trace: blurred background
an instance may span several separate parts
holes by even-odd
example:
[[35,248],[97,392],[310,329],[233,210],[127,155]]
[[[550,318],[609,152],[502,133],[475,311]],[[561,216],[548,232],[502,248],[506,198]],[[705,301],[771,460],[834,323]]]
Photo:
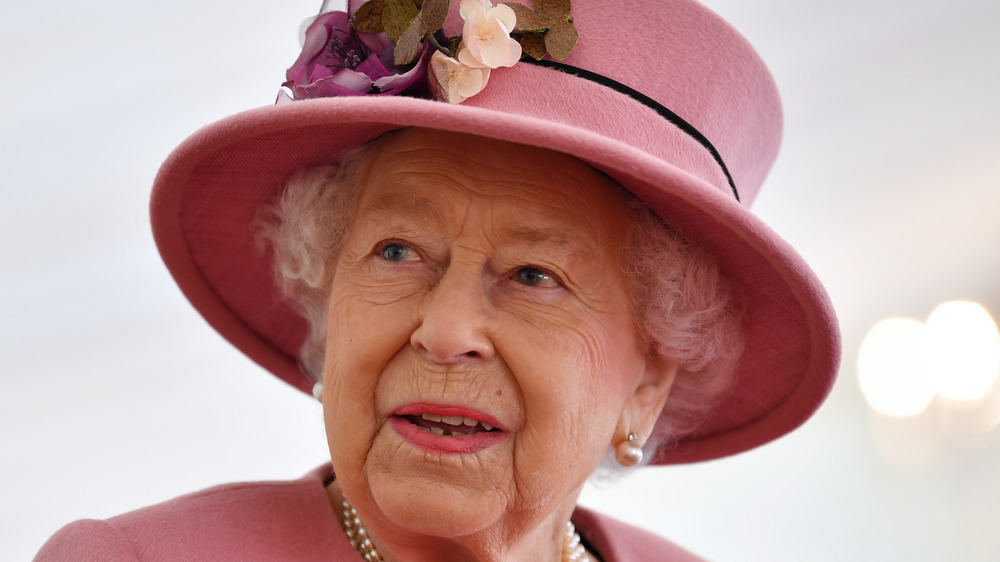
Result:
[[[583,502],[657,532],[714,561],[837,560],[1000,560],[1000,394],[997,389],[997,335],[993,318],[1000,314],[1000,102],[1000,3],[980,0],[846,0],[823,3],[788,0],[708,0],[710,5],[743,32],[769,62],[785,99],[787,125],[783,152],[754,209],[805,256],[826,283],[840,316],[845,345],[841,376],[828,402],[805,427],[778,442],[735,457],[696,465],[644,470],[609,489],[587,489]],[[0,436],[0,559],[25,561],[59,526],[82,517],[103,518],[215,484],[240,480],[297,478],[326,459],[319,405],[268,375],[213,333],[182,297],[159,260],[146,221],[149,187],[160,162],[182,140],[204,123],[273,101],[285,68],[298,56],[297,28],[320,4],[319,0],[132,2],[8,2],[0,22]]]

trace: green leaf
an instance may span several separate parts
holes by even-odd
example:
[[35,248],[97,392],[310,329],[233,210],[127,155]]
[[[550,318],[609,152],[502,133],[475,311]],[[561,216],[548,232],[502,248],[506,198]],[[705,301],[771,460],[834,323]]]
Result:
[[419,17],[414,17],[409,27],[402,34],[396,44],[394,52],[394,64],[399,65],[405,65],[411,63],[416,57],[426,29]]
[[514,12],[516,17],[516,22],[514,31],[543,31],[551,27],[555,23],[553,19],[545,16],[541,16],[529,8],[521,4],[514,2],[504,2],[504,4],[511,8]]
[[368,0],[357,9],[353,17],[354,28],[359,31],[373,33],[382,33],[384,29],[382,22],[383,0]]
[[557,24],[545,34],[544,41],[547,52],[554,58],[561,61],[567,57],[575,46],[578,40],[578,33],[575,27],[572,23],[562,22]]
[[418,16],[418,11],[412,0],[382,0],[383,4],[382,17],[382,21],[384,29],[388,36],[394,43],[398,43],[399,39],[410,26],[413,19]]
[[424,0],[423,5],[420,11],[420,18],[426,27],[426,32],[432,33],[438,31],[444,26],[449,10],[449,0]]
[[546,47],[544,38],[541,33],[528,31],[524,33],[519,41],[522,48],[522,52],[526,55],[530,56],[536,60],[541,60],[546,54]]
[[541,15],[549,17],[554,19],[561,20],[567,19],[571,12],[571,4],[570,0],[534,0],[533,3],[537,12]]

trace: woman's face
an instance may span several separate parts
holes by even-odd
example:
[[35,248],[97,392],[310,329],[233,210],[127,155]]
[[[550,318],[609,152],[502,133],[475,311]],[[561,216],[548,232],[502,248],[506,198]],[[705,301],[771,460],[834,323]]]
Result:
[[625,213],[610,181],[576,159],[557,153],[470,136],[409,129],[382,140],[373,157],[336,270],[331,290],[323,402],[330,449],[338,481],[369,525],[385,532],[462,536],[502,523],[512,533],[537,525],[546,517],[568,518],[580,488],[612,443],[624,438],[652,373],[636,336],[618,252],[626,231]]

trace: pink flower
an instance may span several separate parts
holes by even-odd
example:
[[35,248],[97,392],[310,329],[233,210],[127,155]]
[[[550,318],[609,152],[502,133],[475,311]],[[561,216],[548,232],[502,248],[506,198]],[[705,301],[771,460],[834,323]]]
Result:
[[[306,30],[303,49],[299,57],[286,73],[286,82],[282,85],[292,91],[292,98],[283,91],[279,94],[278,103],[301,99],[353,95],[374,95],[399,93],[414,86],[424,75],[426,60],[420,53],[416,63],[409,67],[398,67],[393,64],[393,46],[391,42],[379,42],[373,37],[362,38],[351,28],[349,15],[343,12],[327,12],[318,16]],[[384,47],[380,53],[369,47]]]
[[437,96],[443,98],[451,103],[461,103],[466,99],[478,93],[486,86],[490,73],[490,67],[472,67],[446,55],[439,51],[435,51],[430,60],[430,69],[433,79],[437,82],[431,86],[437,91]]
[[502,4],[493,6],[490,0],[462,0],[459,11],[465,22],[463,27],[462,42],[463,47],[458,54],[458,58],[465,66],[496,68],[503,66],[508,67],[512,66],[520,59],[522,52],[520,44],[515,40],[510,38],[510,32],[515,28],[516,16],[511,8]]

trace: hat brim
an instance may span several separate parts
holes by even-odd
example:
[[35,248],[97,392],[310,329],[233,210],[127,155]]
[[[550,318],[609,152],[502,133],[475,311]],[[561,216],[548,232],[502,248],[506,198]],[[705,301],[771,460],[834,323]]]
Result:
[[[654,459],[653,464],[686,463],[721,457],[750,449],[782,436],[803,423],[819,406],[832,387],[839,361],[839,332],[831,304],[817,277],[792,248],[734,198],[716,165],[692,139],[652,114],[648,134],[660,136],[661,154],[638,149],[628,136],[638,133],[628,127],[601,131],[577,126],[562,108],[545,106],[545,92],[505,92],[493,81],[494,96],[461,105],[404,97],[357,97],[308,100],[243,112],[203,128],[180,145],[162,166],[154,184],[151,211],[155,239],[166,265],[191,303],[220,334],[267,370],[307,393],[313,384],[299,368],[297,353],[306,333],[305,321],[282,299],[275,286],[270,256],[256,246],[252,225],[261,206],[271,202],[294,172],[304,167],[330,162],[341,152],[401,127],[418,127],[469,133],[568,153],[606,173],[648,205],[660,218],[715,255],[723,269],[738,287],[746,308],[747,344],[734,379],[709,412],[704,423]],[[594,105],[640,112],[649,110],[615,99]],[[625,123],[645,118],[640,113]],[[620,94],[595,91],[596,96]]]

